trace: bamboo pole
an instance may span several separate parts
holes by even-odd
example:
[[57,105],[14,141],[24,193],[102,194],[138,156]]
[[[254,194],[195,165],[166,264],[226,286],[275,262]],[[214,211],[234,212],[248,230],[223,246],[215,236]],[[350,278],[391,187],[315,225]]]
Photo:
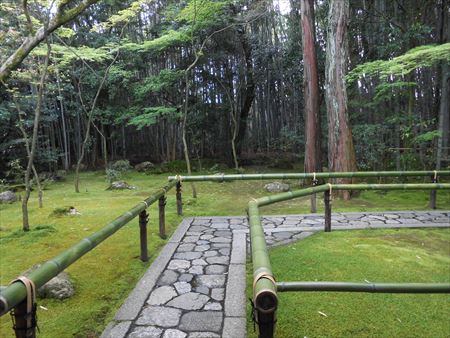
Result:
[[342,292],[358,292],[381,293],[450,293],[450,283],[360,283],[338,282],[303,282],[296,281],[292,282],[276,282],[277,292],[315,292],[319,291]]
[[[266,245],[264,231],[261,222],[259,207],[316,193],[325,192],[331,199],[331,189],[338,190],[425,190],[450,189],[450,184],[337,184],[333,185],[329,183],[295,191],[291,191],[263,197],[258,199],[254,199],[248,203],[248,216],[250,228],[251,250],[253,269],[253,303],[255,308],[256,320],[258,324],[260,337],[273,337],[275,327],[277,304],[278,304],[277,291],[297,291],[297,288],[308,288],[299,281],[289,284],[275,282]],[[368,290],[363,292],[382,292],[377,290],[386,290],[384,292],[400,292],[407,289],[411,293],[450,292],[449,285],[439,285],[435,287],[431,284],[412,284],[408,286],[404,284],[375,284],[371,285],[354,283],[352,288],[348,283],[330,282],[332,284],[324,284],[316,283],[314,287],[318,288],[333,287],[338,291],[339,287],[343,289]],[[328,211],[331,219],[331,205]]]
[[257,202],[251,201],[248,206],[248,210],[250,229],[250,235],[252,256],[253,274],[253,298],[255,317],[259,327],[260,337],[272,337],[274,332],[275,314],[277,308],[278,300],[276,293],[276,287],[274,277],[272,272],[266,244],[265,239],[264,231],[261,224]]
[[171,181],[178,180],[194,182],[203,181],[217,181],[221,182],[225,181],[244,180],[255,180],[278,179],[310,179],[315,178],[319,179],[324,178],[358,178],[381,177],[420,177],[436,175],[439,176],[450,176],[450,170],[442,170],[438,171],[390,171],[368,172],[333,172],[303,173],[286,173],[264,174],[242,174],[220,175],[207,175],[185,176],[169,176],[167,180]]
[[[73,246],[52,259],[46,262],[37,269],[30,273],[28,278],[34,282],[37,288],[39,288],[85,254],[94,248],[117,231],[156,201],[168,191],[176,185],[176,181],[172,181],[152,195],[132,208],[98,231],[82,240]],[[24,285],[20,282],[15,282],[0,292],[0,316],[6,313],[22,301],[26,296],[26,290]]]

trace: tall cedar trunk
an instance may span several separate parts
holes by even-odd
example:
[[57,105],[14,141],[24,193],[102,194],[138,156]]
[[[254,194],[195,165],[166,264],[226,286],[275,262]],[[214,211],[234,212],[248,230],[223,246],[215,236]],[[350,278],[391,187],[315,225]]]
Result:
[[[437,142],[437,147],[436,170],[442,169],[442,160],[445,159],[449,165],[448,157],[449,137],[450,122],[449,104],[450,97],[449,92],[449,83],[450,79],[449,66],[448,61],[441,64],[441,93],[439,111],[439,124],[438,128],[440,135]],[[450,26],[447,13],[448,8],[443,1],[442,6],[441,43],[445,43],[449,41],[450,37]]]
[[[305,172],[316,172],[321,171],[320,146],[320,101],[319,103],[320,96],[318,80],[317,61],[315,46],[314,2],[313,0],[300,0],[301,7],[302,43],[303,48],[304,80],[303,84],[304,92],[305,132],[305,149],[304,168]],[[311,212],[316,212],[316,197],[314,193],[311,197]]]
[[242,105],[240,109],[239,116],[239,126],[235,142],[236,142],[236,150],[238,155],[241,155],[243,143],[247,127],[249,112],[255,97],[255,86],[253,78],[252,50],[247,37],[246,33],[244,31],[238,30],[239,35],[243,51],[246,67],[246,85],[243,91],[242,96]]
[[[356,171],[356,165],[355,152],[353,144],[351,128],[349,124],[349,120],[347,108],[347,97],[346,86],[344,77],[346,73],[348,64],[348,46],[347,29],[349,13],[349,0],[331,0],[328,17],[327,45],[326,50],[326,102],[328,118],[328,159],[330,171],[335,172]],[[342,195],[343,199],[349,199],[350,195],[348,191],[344,191]],[[340,183],[346,180],[339,180]]]
[[[30,196],[31,190],[31,183],[30,178],[31,172],[34,166],[33,162],[35,156],[37,143],[39,124],[45,83],[48,67],[50,56],[51,48],[49,43],[47,41],[47,53],[45,57],[43,70],[41,74],[37,97],[35,112],[33,131],[31,141],[27,167],[25,173],[25,188],[26,188],[23,200],[22,201],[22,207],[23,229],[25,231],[29,231],[28,205],[28,201]],[[35,175],[38,174],[34,171]],[[42,197],[40,194],[40,200]],[[36,179],[38,180],[38,176]]]

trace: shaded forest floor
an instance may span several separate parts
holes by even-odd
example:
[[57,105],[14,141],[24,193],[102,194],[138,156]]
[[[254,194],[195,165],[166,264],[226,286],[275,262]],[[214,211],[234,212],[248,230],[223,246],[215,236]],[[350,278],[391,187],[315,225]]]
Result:
[[[104,172],[82,172],[80,194],[74,193],[73,176],[69,175],[65,182],[49,184],[44,192],[44,208],[38,209],[36,193],[32,193],[30,204],[31,231],[25,234],[21,230],[21,204],[0,205],[0,285],[7,285],[12,279],[32,266],[51,258],[103,226],[165,184],[169,174],[150,175],[132,172],[123,177],[129,184],[136,186],[136,190],[108,191]],[[165,241],[157,237],[157,205],[150,207],[149,240],[150,263],[142,263],[139,259],[139,235],[137,220],[132,221],[104,243],[67,269],[75,285],[76,293],[74,297],[63,301],[43,299],[38,303],[48,310],[39,309],[40,337],[95,337],[102,331],[145,270],[157,256]],[[183,184],[184,216],[176,216],[175,191],[169,192],[166,209],[167,234],[171,234],[184,217],[213,215],[245,215],[246,203],[251,199],[266,195],[263,187],[266,181],[241,181],[228,183],[196,183],[199,194],[198,199],[193,199],[190,184]],[[333,211],[402,210],[427,210],[429,192],[391,192],[387,193],[363,192],[360,196],[349,201],[333,200]],[[263,214],[280,214],[309,213],[309,198],[302,198],[262,208]],[[12,336],[10,316],[3,316],[0,320],[0,332],[2,337]],[[438,192],[438,208],[447,208],[450,204],[450,192]],[[76,216],[60,215],[59,210],[74,206],[81,214]],[[319,197],[318,212],[323,212],[323,205]],[[299,181],[291,180],[291,186],[294,190]],[[250,174],[256,170],[247,170]]]
[[[389,282],[450,283],[450,229],[419,229],[371,230],[335,231],[330,234],[318,233],[299,242],[287,246],[275,248],[270,251],[270,257],[275,276],[281,281],[334,281],[361,282],[367,280],[373,282]],[[448,337],[450,330],[450,295],[446,294],[423,295],[417,294],[378,294],[323,292],[290,292],[279,294],[279,306],[277,320],[277,337],[287,337]],[[247,293],[251,296],[252,275],[251,264],[247,264]],[[256,337],[252,323],[248,319],[248,337]],[[287,261],[295,263],[286,265]]]

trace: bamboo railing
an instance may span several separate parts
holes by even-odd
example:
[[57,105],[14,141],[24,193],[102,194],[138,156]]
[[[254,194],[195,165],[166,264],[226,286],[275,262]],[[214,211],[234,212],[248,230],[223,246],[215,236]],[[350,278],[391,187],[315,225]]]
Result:
[[[198,176],[170,176],[168,184],[93,234],[46,262],[28,275],[27,279],[33,283],[36,288],[40,287],[108,238],[133,219],[139,215],[141,260],[148,261],[147,244],[147,227],[148,219],[147,208],[159,200],[159,236],[165,239],[165,204],[167,192],[176,186],[176,194],[177,214],[182,215],[181,181],[219,181],[281,179],[306,179],[335,178],[392,177],[431,176],[434,183],[439,176],[450,176],[450,170],[445,171],[374,172],[309,173],[289,174],[214,175]],[[255,295],[254,299],[261,327],[266,321],[273,327],[274,314],[276,310],[278,301],[276,297],[277,285],[273,277],[265,243],[264,231],[261,226],[258,207],[277,202],[318,192],[326,192],[330,185],[324,185],[305,189],[295,192],[290,192],[266,197],[249,202],[248,208],[255,280],[254,285]],[[14,308],[16,337],[35,337],[35,327],[29,327],[29,318],[36,315],[27,311],[27,289],[24,282],[16,280],[0,292],[0,317]],[[425,184],[416,184],[414,189],[448,189],[449,184]],[[377,185],[340,185],[343,190],[366,189],[377,189]],[[397,189],[392,185],[384,185],[386,189]],[[410,189],[407,184],[402,184],[403,189]],[[339,190],[339,186],[333,184],[333,188]],[[285,290],[294,288],[290,286]]]
[[[140,257],[144,261],[148,260],[147,249],[147,218],[146,209],[158,200],[160,201],[160,207],[163,207],[161,200],[165,200],[165,196],[168,191],[178,184],[176,181],[172,181],[138,204],[90,236],[85,238],[73,246],[52,259],[46,262],[26,277],[34,283],[36,289],[42,286],[47,282],[112,235],[126,224],[139,215],[141,247],[141,253]],[[14,308],[20,313],[26,312],[26,309],[21,309],[20,306],[26,306],[27,291],[25,285],[20,281],[15,281],[0,292],[0,316]],[[18,315],[16,319],[16,337],[34,337],[35,332],[27,332],[27,327],[23,328],[17,327],[22,320]],[[160,223],[160,235],[165,225]]]
[[277,291],[335,291],[368,292],[423,293],[450,293],[450,284],[430,284],[414,283],[398,284],[394,283],[386,284],[367,284],[332,282],[276,282],[272,270],[259,211],[259,207],[317,193],[323,192],[325,196],[325,232],[331,231],[331,190],[427,190],[450,189],[450,184],[441,184],[430,184],[326,184],[314,187],[254,199],[248,203],[248,215],[250,231],[251,251],[253,270],[253,296],[254,316],[259,328],[259,338],[273,337],[275,328],[277,306],[278,302]]

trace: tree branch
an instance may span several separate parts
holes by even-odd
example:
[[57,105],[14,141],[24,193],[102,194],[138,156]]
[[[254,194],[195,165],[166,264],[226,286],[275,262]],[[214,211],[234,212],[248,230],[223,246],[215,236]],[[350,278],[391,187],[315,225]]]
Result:
[[[44,25],[36,31],[34,35],[30,35],[24,40],[19,48],[11,55],[8,58],[0,67],[0,82],[5,82],[13,70],[17,68],[20,64],[38,44],[48,37],[53,32],[58,28],[73,19],[91,5],[100,1],[101,0],[84,0],[75,7],[62,12],[63,7],[73,0],[63,0],[65,1],[60,1],[55,17],[48,22],[48,25]],[[24,6],[26,6],[26,2],[25,0]]]

